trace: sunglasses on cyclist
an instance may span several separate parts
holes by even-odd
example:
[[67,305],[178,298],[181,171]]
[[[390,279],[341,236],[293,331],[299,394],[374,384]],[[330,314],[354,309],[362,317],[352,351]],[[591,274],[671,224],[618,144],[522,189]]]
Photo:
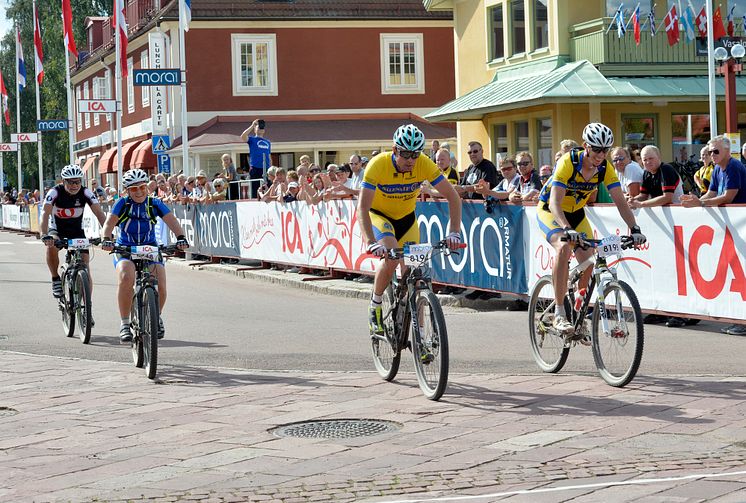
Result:
[[400,150],[399,149],[398,154],[398,155],[404,159],[416,159],[420,156],[421,152],[412,151]]
[[601,147],[591,146],[591,149],[593,153],[606,153],[609,151],[609,147]]

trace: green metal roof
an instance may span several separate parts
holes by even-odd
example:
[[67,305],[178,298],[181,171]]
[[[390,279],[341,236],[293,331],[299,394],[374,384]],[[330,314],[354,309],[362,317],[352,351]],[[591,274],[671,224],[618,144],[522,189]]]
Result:
[[[625,102],[641,100],[692,101],[706,100],[709,94],[707,76],[683,77],[606,77],[592,64],[586,60],[557,65],[547,70],[547,66],[523,67],[518,71],[512,70],[497,73],[493,81],[454,100],[427,115],[427,119],[435,121],[480,120],[487,114],[547,103]],[[738,95],[746,95],[746,77],[737,77],[738,88],[742,90]],[[721,96],[724,92],[723,79],[716,79],[716,90]]]

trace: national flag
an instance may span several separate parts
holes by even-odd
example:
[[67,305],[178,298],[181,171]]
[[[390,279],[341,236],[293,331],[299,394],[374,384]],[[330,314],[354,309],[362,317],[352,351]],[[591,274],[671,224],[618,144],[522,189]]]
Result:
[[679,42],[679,20],[676,9],[676,5],[673,5],[667,14],[664,19],[664,25],[668,40],[669,45],[672,46]]
[[718,40],[726,36],[726,31],[723,22],[719,5],[715,10],[713,17],[713,35],[715,40]]
[[185,32],[189,31],[189,25],[191,21],[191,0],[180,0],[180,8],[183,12],[183,28]]
[[657,31],[655,21],[655,16],[653,11],[650,11],[648,15],[648,22],[650,26],[651,37],[654,37]]
[[34,3],[34,43],[35,65],[35,72],[38,85],[41,85],[44,77],[43,62],[43,51],[39,18],[37,9]]
[[71,9],[70,0],[62,0],[63,29],[65,46],[68,51],[77,59],[79,57],[74,38],[72,24],[72,11]]
[[734,35],[734,25],[733,18],[735,6],[736,5],[732,6],[729,13],[727,17],[727,32],[728,36],[733,37]]
[[633,14],[633,27],[634,37],[636,45],[640,46],[640,38],[641,34],[640,25],[640,8],[639,3]]
[[21,42],[20,30],[17,28],[17,38],[16,49],[18,64],[18,72],[17,76],[18,88],[19,92],[26,87],[26,73],[25,64]]
[[8,104],[8,94],[5,86],[3,76],[0,70],[0,95],[2,98],[2,107],[5,119],[6,125],[10,125],[10,112]]
[[696,35],[695,32],[695,16],[693,10],[688,6],[684,8],[681,14],[681,20],[687,40],[690,42],[694,40]]
[[128,76],[127,57],[127,33],[125,17],[125,5],[124,0],[115,0],[115,14],[117,26],[119,30],[120,38],[120,56],[121,74],[123,78]]
[[746,15],[745,13],[742,17],[742,29],[745,33],[746,31]]
[[706,10],[704,5],[696,18],[696,25],[701,37],[706,38],[707,36],[707,15]]
[[623,38],[626,33],[626,25],[623,17],[622,4],[621,4],[615,15],[616,16],[617,32],[619,38]]

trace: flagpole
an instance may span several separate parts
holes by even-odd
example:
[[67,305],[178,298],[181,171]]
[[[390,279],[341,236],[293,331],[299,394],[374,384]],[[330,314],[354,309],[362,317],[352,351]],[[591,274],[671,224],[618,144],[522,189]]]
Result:
[[188,132],[187,109],[186,80],[185,48],[184,17],[184,9],[183,2],[179,2],[179,46],[180,69],[182,77],[181,82],[181,120],[182,142],[182,150],[183,164],[182,168],[185,175],[190,176],[191,174],[188,155],[189,143]]
[[117,124],[117,182],[118,194],[122,194],[122,168],[123,170],[122,146],[122,74],[120,49],[121,45],[121,32],[120,28],[123,24],[120,0],[115,0],[116,10],[116,20],[115,24],[116,34],[116,53],[115,57],[116,65],[115,69],[116,86],[115,90],[116,94],[116,106],[117,110],[116,114]]
[[[0,97],[0,143],[3,143],[3,138],[2,134],[3,130],[3,123],[5,119],[5,106],[1,95]],[[4,191],[5,184],[4,175],[4,159],[3,153],[0,152],[0,192]],[[0,78],[2,78],[2,73],[0,70]]]
[[712,0],[706,0],[707,20],[707,36],[708,68],[709,109],[710,115],[710,120],[711,138],[717,136],[718,125],[717,116],[716,92],[715,83],[714,48],[713,31],[714,27],[713,20],[713,5]]
[[641,3],[638,3],[635,9],[632,10],[632,15],[630,16],[625,24],[625,32],[629,25],[632,21],[636,11],[640,7]]
[[[17,134],[21,133],[20,97],[19,64],[19,47],[18,43],[20,35],[20,31],[18,27],[16,27],[16,94],[17,116]],[[21,145],[19,142],[17,152],[17,175],[18,195],[20,195],[22,188],[22,164]]]
[[[38,167],[39,189],[40,196],[43,193],[43,171],[42,148],[42,135],[40,131],[37,131]],[[37,121],[41,120],[40,107],[40,85],[38,76],[39,68],[36,68],[41,61],[37,61],[37,54],[36,41],[34,44],[35,57],[35,76],[36,82],[35,86],[36,108],[36,115]],[[36,0],[33,0],[32,4],[33,6],[34,28],[35,32],[40,23],[37,17]],[[41,37],[41,33],[39,33],[39,37]]]

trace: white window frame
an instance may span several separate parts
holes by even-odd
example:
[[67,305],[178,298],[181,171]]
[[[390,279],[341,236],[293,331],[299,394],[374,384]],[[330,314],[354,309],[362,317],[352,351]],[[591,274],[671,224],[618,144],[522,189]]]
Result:
[[[144,109],[150,106],[150,86],[141,86],[141,104]],[[145,69],[149,68],[148,52],[143,50],[140,54],[140,68]]]
[[[99,83],[100,77],[94,77],[92,83],[92,98],[95,100],[101,99],[99,87]],[[100,114],[96,113],[97,114],[93,114],[93,125],[97,127],[100,123]]]
[[80,86],[76,86],[75,92],[76,96],[76,112],[77,110],[76,119],[76,128],[78,132],[82,131],[82,124],[83,120],[82,115],[80,111],[80,107],[79,102],[82,97],[81,90]]
[[[232,83],[234,96],[278,96],[277,48],[276,34],[231,34],[232,68]],[[266,43],[268,47],[268,57],[269,61],[268,78],[268,82],[267,86],[252,86],[250,87],[241,85],[240,59],[241,55],[241,45],[247,43],[255,44],[258,43]]]
[[127,80],[127,91],[128,109],[128,113],[134,113],[135,109],[135,99],[133,75],[133,70],[134,62],[131,56],[127,61],[127,67],[128,71]]
[[[381,81],[381,93],[385,95],[390,94],[425,94],[424,65],[424,46],[422,33],[380,33]],[[390,80],[389,59],[389,46],[392,44],[401,44],[404,43],[415,43],[415,76],[416,80],[415,84],[409,84],[393,85],[389,84]]]
[[[112,71],[107,68],[105,72],[105,77],[104,75],[105,83],[105,88],[106,94],[105,99],[110,99],[113,94],[112,89]],[[107,122],[111,122],[111,114],[107,113],[103,114]]]

